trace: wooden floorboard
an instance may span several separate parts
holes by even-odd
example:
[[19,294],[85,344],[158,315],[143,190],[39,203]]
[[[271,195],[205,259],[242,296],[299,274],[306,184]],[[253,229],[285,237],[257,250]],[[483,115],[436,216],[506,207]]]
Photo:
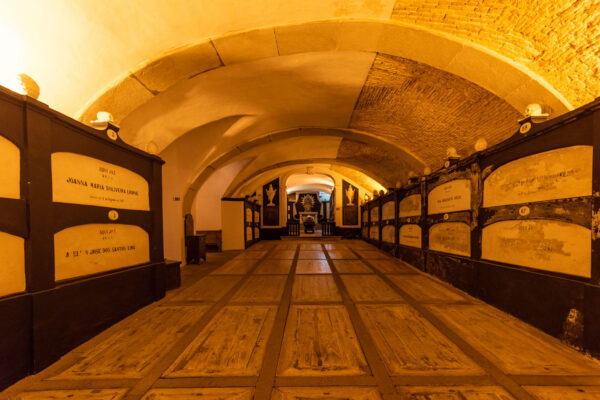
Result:
[[27,378],[0,394],[0,398],[39,400],[46,399],[119,400],[160,399],[261,400],[511,400],[600,400],[600,363],[581,354],[536,329],[436,279],[360,240],[316,241],[289,240],[277,242],[260,242],[241,253],[223,253],[220,263],[185,267],[183,275],[196,277],[158,302],[147,306],[71,352],[43,372]]
[[279,362],[278,376],[366,375],[370,373],[369,369],[359,344],[356,338],[356,334],[344,306],[319,306],[306,305],[302,306],[292,306],[289,313],[282,350]]

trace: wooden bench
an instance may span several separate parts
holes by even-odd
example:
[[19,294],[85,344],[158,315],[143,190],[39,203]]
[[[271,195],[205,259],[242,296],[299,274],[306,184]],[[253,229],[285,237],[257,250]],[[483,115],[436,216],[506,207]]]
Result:
[[216,246],[216,251],[221,252],[222,250],[222,230],[197,230],[196,233],[198,235],[206,235],[206,247],[208,252],[209,246]]

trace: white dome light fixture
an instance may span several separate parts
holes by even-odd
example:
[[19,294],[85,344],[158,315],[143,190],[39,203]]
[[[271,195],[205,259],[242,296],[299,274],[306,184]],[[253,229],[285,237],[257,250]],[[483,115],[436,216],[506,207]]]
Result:
[[475,151],[479,152],[487,149],[488,145],[487,141],[483,138],[480,138],[475,142],[474,147]]
[[40,92],[40,88],[33,78],[26,74],[22,73],[13,76],[7,83],[7,87],[11,90],[22,95],[26,95],[34,99],[38,99]]

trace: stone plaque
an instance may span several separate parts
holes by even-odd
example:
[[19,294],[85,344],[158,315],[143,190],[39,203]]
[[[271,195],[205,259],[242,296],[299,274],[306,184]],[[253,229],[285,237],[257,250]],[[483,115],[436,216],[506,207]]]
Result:
[[399,217],[403,217],[420,216],[421,214],[421,194],[414,194],[409,196],[408,196],[401,200],[399,204]]
[[254,230],[254,239],[259,239],[260,237],[260,231],[258,227],[255,227]]
[[392,225],[387,225],[382,228],[382,241],[388,243],[395,243],[395,227]]
[[246,241],[252,241],[253,239],[253,232],[252,227],[248,226],[246,228]]
[[252,222],[252,209],[248,207],[245,208],[246,222],[248,223]]
[[429,249],[436,251],[465,256],[470,256],[471,252],[470,245],[470,228],[468,224],[460,222],[446,222],[436,224],[430,227],[429,232]]
[[0,232],[0,252],[1,256],[0,269],[0,297],[25,291],[26,287],[25,272],[25,256],[24,239],[4,232]]
[[57,202],[136,210],[150,211],[149,202],[149,189],[148,182],[141,176],[125,168],[96,159],[78,154],[60,152],[51,154],[53,202]]
[[382,220],[387,220],[394,219],[394,207],[395,203],[393,200],[387,202],[382,205]]
[[260,214],[259,212],[255,210],[254,213],[254,222],[257,223],[260,221]]
[[54,234],[55,268],[55,281],[78,277],[149,262],[149,235],[145,230],[137,226],[120,224],[87,224],[67,228]]
[[503,205],[542,201],[555,199],[588,196],[592,195],[592,179],[593,147],[581,145],[557,149],[521,158],[501,166],[491,173],[484,181],[483,207],[490,207]]
[[428,214],[436,214],[466,210],[470,210],[471,206],[471,184],[470,180],[464,179],[457,179],[438,186],[429,192],[428,199]]
[[415,224],[405,224],[400,227],[399,234],[399,243],[403,245],[408,246],[420,248],[422,247],[422,231],[420,226]]
[[4,198],[19,199],[20,197],[20,151],[18,147],[6,138],[0,136],[0,197]]
[[485,259],[550,271],[585,277],[590,277],[591,271],[591,230],[582,226],[561,221],[547,220],[511,220],[498,222],[485,227],[482,231],[482,258]]
[[375,240],[379,240],[379,228],[376,226],[371,226],[369,233],[370,239]]
[[370,210],[370,214],[371,222],[374,222],[379,221],[379,207],[375,207]]

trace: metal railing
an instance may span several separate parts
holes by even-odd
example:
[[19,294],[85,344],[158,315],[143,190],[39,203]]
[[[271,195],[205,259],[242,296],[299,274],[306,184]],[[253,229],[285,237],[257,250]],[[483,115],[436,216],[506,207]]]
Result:
[[335,222],[323,222],[322,225],[322,236],[334,236],[335,234]]
[[287,224],[287,235],[290,236],[300,236],[300,222],[288,221]]

